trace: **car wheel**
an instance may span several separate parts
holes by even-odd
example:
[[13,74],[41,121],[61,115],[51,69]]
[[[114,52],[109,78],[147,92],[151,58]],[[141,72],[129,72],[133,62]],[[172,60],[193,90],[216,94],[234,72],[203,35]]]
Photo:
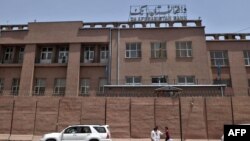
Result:
[[92,139],[89,141],[100,141],[97,139]]
[[54,139],[48,139],[45,141],[57,141]]

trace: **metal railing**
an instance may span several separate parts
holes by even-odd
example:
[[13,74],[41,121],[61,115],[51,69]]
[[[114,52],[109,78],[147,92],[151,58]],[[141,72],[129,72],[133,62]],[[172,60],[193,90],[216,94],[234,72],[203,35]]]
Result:
[[19,96],[67,96],[74,96],[87,97],[91,96],[104,97],[211,97],[232,96],[250,96],[250,88],[246,90],[238,90],[236,95],[234,89],[232,88],[227,87],[223,90],[224,92],[222,96],[221,92],[221,88],[220,90],[219,87],[209,88],[203,88],[181,87],[177,87],[182,89],[184,89],[178,92],[158,92],[156,91],[157,87],[150,87],[152,88],[144,87],[137,87],[133,88],[133,87],[124,88],[118,87],[119,88],[111,87],[105,87],[101,92],[99,88],[95,87],[96,88],[92,88],[86,93],[82,93],[74,91],[71,92],[66,90],[66,91],[60,93],[56,93],[55,94],[53,90],[45,90],[44,92],[26,91],[22,91],[20,90],[16,91],[6,90],[2,89],[0,92],[0,96],[14,96],[12,97]]

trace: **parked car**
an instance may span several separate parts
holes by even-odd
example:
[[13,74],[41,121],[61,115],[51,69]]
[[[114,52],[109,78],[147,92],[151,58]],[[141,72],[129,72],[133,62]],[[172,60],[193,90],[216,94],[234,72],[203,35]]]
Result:
[[107,125],[71,125],[64,129],[59,133],[52,133],[46,134],[39,140],[42,141],[77,141],[75,140],[84,141],[112,141],[111,139],[111,135],[109,130],[109,126]]

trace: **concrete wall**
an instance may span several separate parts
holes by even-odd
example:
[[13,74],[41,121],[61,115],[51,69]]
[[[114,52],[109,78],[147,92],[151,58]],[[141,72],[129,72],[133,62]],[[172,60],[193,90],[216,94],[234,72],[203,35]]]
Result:
[[193,98],[123,98],[102,98],[98,97],[90,98],[76,98],[70,97],[66,98],[52,97],[0,97],[0,134],[23,135],[40,135],[51,132],[60,131],[69,125],[76,124],[106,124],[110,125],[112,137],[117,138],[126,138],[130,137],[135,138],[149,138],[151,129],[157,124],[163,132],[165,126],[168,126],[171,134],[173,138],[180,138],[181,136],[185,139],[218,139],[223,133],[223,125],[228,124],[237,123],[237,124],[250,122],[250,108],[248,108],[250,97],[217,97],[203,98],[199,97]]

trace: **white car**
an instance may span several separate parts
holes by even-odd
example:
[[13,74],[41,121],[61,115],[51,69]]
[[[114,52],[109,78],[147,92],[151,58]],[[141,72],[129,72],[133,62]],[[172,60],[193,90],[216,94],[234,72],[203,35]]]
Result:
[[107,125],[71,125],[66,128],[59,133],[52,133],[46,134],[39,140],[42,141],[112,141],[111,139],[111,135],[109,130],[109,126]]

